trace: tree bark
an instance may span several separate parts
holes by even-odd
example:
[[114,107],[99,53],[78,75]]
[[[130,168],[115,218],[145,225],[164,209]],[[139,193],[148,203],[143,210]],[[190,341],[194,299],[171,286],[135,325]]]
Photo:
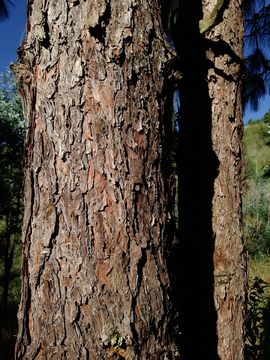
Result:
[[15,353],[17,359],[104,359],[111,358],[142,359],[177,358],[177,351],[172,335],[173,305],[169,296],[170,285],[168,257],[174,238],[173,204],[170,191],[171,180],[169,149],[171,118],[164,120],[167,90],[164,75],[166,64],[171,57],[160,19],[160,8],[157,0],[89,0],[85,1],[67,0],[28,0],[27,37],[19,51],[19,63],[12,66],[19,83],[27,126],[25,146],[25,171],[24,192],[25,210],[23,230],[23,255],[21,300],[18,314],[19,328]]
[[182,26],[176,45],[183,67],[183,79],[180,89],[181,112],[180,116],[179,167],[179,190],[180,238],[182,259],[181,282],[182,299],[180,313],[182,317],[182,347],[180,352],[183,359],[244,359],[246,304],[248,282],[247,273],[247,259],[244,247],[241,208],[241,168],[243,160],[242,132],[243,128],[241,98],[241,80],[243,72],[243,37],[244,33],[242,1],[232,0],[225,3],[220,24],[214,27],[203,36],[199,35],[198,22],[209,15],[216,5],[216,0],[194,2],[185,15],[186,28]]
[[[215,243],[213,259],[214,265],[214,300],[217,313],[218,354],[221,359],[244,359],[246,308],[248,289],[248,271],[247,256],[244,246],[242,218],[242,207],[241,170],[244,166],[244,158],[242,138],[243,132],[242,105],[242,83],[244,67],[243,49],[244,23],[242,1],[230,1],[223,15],[223,21],[212,31],[207,34],[206,39],[209,49],[206,54],[206,59],[214,66],[209,68],[207,76],[208,82],[208,90],[211,101],[212,119],[212,135],[213,149],[219,161],[218,175],[214,182],[214,194],[212,203],[213,209],[213,232],[215,239]],[[223,52],[219,51],[222,46]]]

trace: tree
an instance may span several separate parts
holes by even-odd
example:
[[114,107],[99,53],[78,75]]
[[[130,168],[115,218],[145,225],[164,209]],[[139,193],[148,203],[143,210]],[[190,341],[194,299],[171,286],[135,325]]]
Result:
[[158,4],[154,1],[137,6],[131,1],[116,2],[82,2],[50,1],[43,5],[41,1],[34,1],[28,8],[27,38],[19,52],[20,64],[11,66],[18,78],[27,124],[25,147],[25,182],[24,189],[25,209],[23,233],[22,297],[19,312],[19,331],[15,358],[82,358],[107,358],[114,354],[132,359],[174,352],[173,340],[169,335],[169,324],[172,320],[167,248],[171,248],[173,240],[173,211],[168,187],[171,180],[169,164],[169,151],[165,149],[171,127],[169,117],[166,125],[163,119],[167,89],[163,74],[166,64],[171,55],[169,46],[165,44]]
[[[19,63],[12,66],[19,83],[27,126],[25,157],[22,293],[18,316],[19,326],[16,349],[16,359],[102,359],[113,358],[140,359],[179,358],[179,345],[182,358],[243,359],[245,304],[247,279],[241,220],[241,198],[240,194],[242,146],[241,76],[242,72],[243,18],[241,2],[211,1],[207,3],[183,1],[176,17],[175,27],[178,31],[178,38],[172,38],[181,62],[168,42],[162,25],[160,9],[165,10],[165,2],[155,0],[143,1],[42,1],[28,2],[27,39],[18,51]],[[174,224],[174,184],[170,159],[172,95],[175,83],[179,84],[181,107],[179,157],[180,251]]]
[[270,68],[269,51],[270,29],[270,4],[266,4],[266,0],[244,0],[245,12],[245,32],[246,66],[246,73],[243,92],[243,103],[244,107],[248,102],[254,110],[258,109],[259,102],[260,98],[270,91]]
[[23,153],[23,144],[25,132],[25,125],[20,97],[17,93],[17,89],[14,76],[10,72],[5,75],[1,73],[0,104],[0,190],[1,194],[0,215],[0,235],[1,255],[4,259],[4,287],[2,303],[3,307],[3,317],[5,317],[7,307],[8,293],[10,281],[10,275],[12,266],[15,247],[15,243],[19,240],[22,222],[22,215],[23,205],[21,195],[21,188],[23,177],[22,165]]
[[6,20],[8,18],[9,14],[8,8],[8,4],[13,5],[13,3],[9,0],[0,0],[0,22]]
[[[243,359],[245,322],[246,312],[245,307],[248,285],[246,252],[245,254],[241,214],[241,168],[243,163],[241,86],[244,69],[243,48],[243,10],[240,1],[218,1],[217,5],[222,5],[218,14],[219,24],[207,31],[204,36],[199,35],[198,26],[202,17],[211,19],[211,10],[216,9],[216,1],[202,2],[198,1],[192,7],[188,1],[180,3],[179,11],[175,13],[175,25],[172,32],[172,36],[176,50],[180,56],[183,72],[183,80],[179,87],[181,107],[179,123],[179,221],[181,252],[181,286],[183,293],[181,301],[183,348],[181,353],[184,358]],[[196,347],[192,346],[194,330],[195,325]],[[186,14],[181,11],[186,6]]]

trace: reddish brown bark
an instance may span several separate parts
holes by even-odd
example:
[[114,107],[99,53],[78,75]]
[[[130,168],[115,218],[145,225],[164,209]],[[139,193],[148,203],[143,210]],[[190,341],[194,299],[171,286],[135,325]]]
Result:
[[169,158],[170,120],[165,124],[166,95],[165,70],[172,56],[162,29],[158,0],[140,1],[130,0],[46,1],[28,1],[27,39],[19,52],[19,64],[12,66],[19,81],[28,127],[25,150],[25,204],[22,296],[19,312],[19,331],[16,349],[16,359],[98,359],[102,358],[155,359],[179,356],[173,337],[172,313],[176,319],[176,311],[169,295],[171,283],[169,274],[174,268],[174,279],[178,277],[177,266],[181,265],[181,283],[172,286],[173,295],[181,300],[181,358],[186,359],[243,359],[245,307],[247,288],[246,261],[242,235],[240,177],[242,154],[242,123],[241,92],[243,29],[241,1],[225,1],[221,23],[203,36],[199,34],[199,21],[214,9],[216,1],[182,1],[180,32],[175,44],[182,63],[183,79],[180,86],[181,110],[179,153],[179,198],[181,258],[167,259],[173,240],[173,210],[169,186],[170,179]]
[[18,79],[28,126],[25,147],[25,180],[24,189],[25,211],[23,231],[23,266],[21,302],[18,315],[19,327],[16,349],[16,359],[105,359],[109,358],[154,359],[177,355],[170,333],[171,304],[168,293],[170,285],[166,250],[173,240],[173,227],[172,204],[168,187],[170,179],[167,133],[172,126],[163,124],[166,95],[163,73],[170,54],[165,41],[159,14],[159,6],[156,0],[143,1],[123,0],[76,1],[28,0],[27,38],[19,52],[19,65],[12,65]]
[[[213,212],[213,233],[215,238],[214,259],[214,299],[217,312],[218,354],[221,360],[244,359],[246,308],[246,300],[248,287],[247,268],[247,257],[244,247],[241,202],[241,170],[244,160],[242,137],[243,129],[241,91],[244,65],[243,52],[243,44],[244,30],[242,1],[230,1],[228,6],[223,15],[223,21],[207,34],[206,38],[209,42],[209,50],[206,57],[214,66],[208,70],[208,88],[211,101],[212,117],[212,135],[213,149],[219,161],[218,175],[214,183]],[[223,44],[223,53],[218,52],[219,44]]]

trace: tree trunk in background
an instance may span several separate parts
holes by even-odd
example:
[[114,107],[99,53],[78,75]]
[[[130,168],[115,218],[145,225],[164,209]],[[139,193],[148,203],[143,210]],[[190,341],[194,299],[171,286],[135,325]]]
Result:
[[179,151],[179,178],[180,236],[182,260],[181,289],[183,295],[181,311],[182,321],[181,331],[183,336],[181,355],[184,359],[244,359],[246,303],[248,281],[247,276],[247,260],[244,248],[241,214],[241,167],[243,159],[242,133],[243,129],[241,98],[241,79],[243,72],[243,11],[241,1],[235,0],[224,2],[225,7],[222,22],[204,35],[198,33],[198,21],[209,15],[216,4],[216,0],[194,2],[185,17],[186,26],[176,44],[183,66],[183,82],[180,88],[181,111]]
[[[5,234],[4,249],[4,255],[5,253],[4,262],[5,273],[4,280],[3,303],[3,307],[4,309],[3,314],[4,322],[6,319],[6,314],[8,302],[8,296],[10,281],[10,276],[11,270],[13,263],[14,252],[15,244],[15,234],[10,235],[9,231]],[[11,238],[11,243],[10,240],[10,236]]]
[[172,307],[169,297],[170,283],[166,248],[170,248],[174,237],[173,205],[169,194],[170,168],[168,142],[171,125],[168,118],[166,128],[163,121],[167,88],[163,76],[165,65],[170,58],[161,24],[158,0],[141,1],[127,0],[90,0],[86,1],[62,0],[28,0],[27,37],[19,51],[19,63],[12,66],[18,80],[28,126],[25,147],[25,178],[24,189],[25,211],[23,230],[23,253],[21,301],[18,314],[19,326],[16,348],[16,359],[105,359],[109,358],[142,359],[158,359],[177,355],[170,335]]
[[[244,22],[242,0],[234,0],[229,2],[223,16],[223,22],[216,27],[206,35],[206,43],[209,47],[205,57],[214,66],[209,68],[207,76],[208,84],[208,90],[211,101],[212,119],[212,135],[213,149],[219,161],[218,175],[214,182],[213,211],[213,234],[215,238],[214,257],[214,299],[217,315],[218,354],[221,360],[230,359],[244,359],[246,304],[248,288],[247,256],[244,246],[242,219],[241,180],[241,170],[244,165],[244,157],[242,140],[243,128],[241,93],[244,65],[243,50]],[[204,6],[204,12],[210,11],[209,6]],[[214,0],[210,5],[214,7]]]
[[[244,27],[244,18],[242,1],[231,1],[224,13],[223,22],[206,36],[209,46],[209,51],[206,55],[207,59],[213,64],[214,71],[210,68],[208,72],[208,89],[212,104],[212,133],[213,149],[219,161],[219,173],[214,183],[213,212],[213,233],[215,238],[214,261],[214,298],[217,315],[218,352],[220,359],[244,359],[246,304],[248,288],[247,256],[244,246],[242,218],[241,179],[241,170],[244,165],[244,158],[242,138],[243,134],[243,120],[241,94],[244,65],[243,49]],[[220,43],[224,50],[220,54],[219,49]]]

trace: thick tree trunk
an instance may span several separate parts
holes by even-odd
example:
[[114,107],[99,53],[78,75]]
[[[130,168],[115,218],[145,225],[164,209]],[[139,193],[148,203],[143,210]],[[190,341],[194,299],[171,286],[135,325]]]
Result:
[[198,0],[191,5],[187,2],[186,13],[180,25],[186,22],[186,27],[182,26],[176,46],[183,65],[183,79],[180,89],[181,113],[180,125],[179,166],[180,239],[182,252],[181,290],[183,295],[181,312],[182,320],[181,332],[183,337],[181,355],[185,359],[244,359],[246,301],[248,281],[247,276],[247,258],[244,250],[243,233],[241,218],[241,167],[243,159],[242,134],[241,80],[243,61],[243,15],[241,1],[233,0],[225,2],[221,14],[223,18],[222,22],[204,35],[200,35],[198,27],[199,20],[208,16],[216,4],[216,0],[202,2]]
[[21,301],[18,315],[19,327],[16,348],[16,359],[105,359],[110,358],[141,359],[155,359],[178,356],[170,333],[171,305],[169,294],[170,283],[166,248],[170,248],[173,238],[174,226],[169,189],[170,173],[169,165],[168,132],[171,127],[169,118],[167,129],[163,121],[166,95],[163,72],[170,57],[164,38],[157,0],[142,1],[128,0],[89,0],[85,1],[65,0],[28,0],[27,38],[19,52],[19,63],[11,67],[17,76],[28,126],[25,147],[25,180],[24,189],[25,211],[23,230],[23,265]]

